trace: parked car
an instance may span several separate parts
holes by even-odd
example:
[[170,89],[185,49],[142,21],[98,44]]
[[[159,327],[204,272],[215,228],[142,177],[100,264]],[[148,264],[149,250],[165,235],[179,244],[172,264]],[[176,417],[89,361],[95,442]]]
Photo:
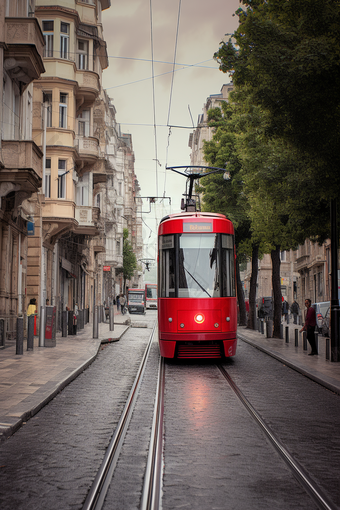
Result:
[[329,337],[330,335],[330,307],[328,307],[325,316],[322,321],[322,335],[326,337]]
[[315,309],[316,314],[317,326],[318,332],[321,333],[322,331],[322,326],[323,320],[329,307],[330,307],[330,301],[326,301],[326,302],[313,303],[311,306]]

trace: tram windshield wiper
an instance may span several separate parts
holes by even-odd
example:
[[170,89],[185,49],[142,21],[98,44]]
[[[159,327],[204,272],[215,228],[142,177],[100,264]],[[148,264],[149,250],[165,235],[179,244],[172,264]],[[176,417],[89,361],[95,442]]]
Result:
[[206,294],[210,297],[212,296],[208,293],[208,292],[194,277],[183,265],[184,270],[189,274],[189,275]]

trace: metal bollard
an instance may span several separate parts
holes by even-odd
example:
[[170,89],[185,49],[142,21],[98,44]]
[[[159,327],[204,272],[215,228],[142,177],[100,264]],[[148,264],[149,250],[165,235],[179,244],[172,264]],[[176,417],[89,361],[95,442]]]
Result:
[[295,329],[295,347],[298,347],[298,338],[299,330],[297,329]]
[[41,306],[40,309],[40,313],[39,332],[39,345],[40,347],[44,347],[45,345],[45,324],[46,310],[44,306]]
[[27,338],[27,350],[33,350],[34,344],[34,315],[29,315],[31,316],[28,316]]
[[280,339],[283,339],[283,324],[280,324]]
[[68,316],[68,321],[67,319],[68,327],[68,335],[73,335],[73,311],[69,310],[68,312],[67,310]]
[[0,319],[0,349],[5,348],[5,321],[4,319]]
[[319,349],[318,348],[318,333],[316,330],[314,334],[315,338],[315,343],[317,353]]
[[77,324],[78,330],[80,330],[84,329],[84,311],[80,309],[78,311],[78,319]]
[[23,355],[23,341],[24,325],[23,321],[24,321],[23,317],[18,317],[17,319],[17,323],[16,342],[16,355]]
[[94,307],[93,318],[93,337],[94,339],[98,339],[98,306],[96,306]]
[[287,325],[285,328],[285,342],[288,343],[289,343],[289,328]]
[[270,318],[266,323],[267,327],[267,338],[272,338],[273,334],[273,322]]
[[262,318],[260,325],[260,330],[261,334],[264,334],[264,321]]
[[327,337],[326,340],[326,360],[329,360],[330,358],[330,338]]
[[109,328],[110,331],[114,331],[114,309],[113,305],[110,305],[109,310],[109,324],[110,324]]
[[303,331],[303,350],[307,350],[307,336],[306,331]]
[[68,312],[66,311],[62,311],[62,337],[67,337],[68,323]]

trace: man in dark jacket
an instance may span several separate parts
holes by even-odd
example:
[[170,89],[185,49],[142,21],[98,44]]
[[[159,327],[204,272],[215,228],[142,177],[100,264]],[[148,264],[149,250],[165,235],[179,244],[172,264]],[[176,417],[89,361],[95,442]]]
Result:
[[291,306],[290,310],[293,315],[294,320],[294,324],[297,324],[297,318],[299,311],[299,306],[295,299]]
[[305,303],[306,308],[307,306],[307,311],[304,325],[300,332],[307,331],[307,339],[311,347],[311,351],[308,355],[316,355],[318,354],[315,341],[315,336],[316,316],[315,311],[313,307],[311,307],[311,300],[306,298]]

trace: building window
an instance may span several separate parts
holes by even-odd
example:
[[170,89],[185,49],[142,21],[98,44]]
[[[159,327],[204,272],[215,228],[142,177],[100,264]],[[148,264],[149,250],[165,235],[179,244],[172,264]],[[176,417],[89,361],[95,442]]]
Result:
[[286,251],[281,251],[280,257],[281,261],[282,262],[286,262]]
[[96,205],[99,209],[100,207],[100,196],[99,192],[96,196]]
[[52,92],[43,92],[43,98],[44,106],[47,108],[46,127],[52,127]]
[[89,175],[88,173],[83,175],[83,176],[79,178],[76,189],[76,205],[79,206],[88,206],[89,204]]
[[87,137],[89,136],[90,126],[90,110],[85,109],[78,115],[77,119],[78,123],[78,135],[82,137],[86,136]]
[[77,63],[78,69],[83,70],[87,70],[88,68],[88,41],[78,39],[77,44]]
[[67,128],[67,94],[64,93],[60,93],[59,115],[59,127],[62,128]]
[[54,33],[53,35],[54,29],[54,22],[55,21],[52,20],[48,21],[43,21],[42,24],[44,40],[45,41],[44,52],[43,56],[46,58],[47,57],[53,57],[53,43]]
[[60,58],[64,59],[68,59],[69,49],[69,29],[70,25],[64,22],[61,22],[60,31]]
[[51,198],[51,158],[46,158],[45,163],[45,197],[47,198]]
[[59,158],[58,165],[58,198],[66,198],[66,174],[68,173],[66,170],[66,160],[60,159]]

